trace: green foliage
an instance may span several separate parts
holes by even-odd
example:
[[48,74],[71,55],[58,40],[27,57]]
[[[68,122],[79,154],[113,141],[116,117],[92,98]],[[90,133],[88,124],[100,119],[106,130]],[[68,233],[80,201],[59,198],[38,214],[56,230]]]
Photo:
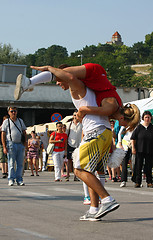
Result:
[[153,68],[149,76],[136,76],[134,71],[129,66],[135,64],[153,63],[153,32],[145,36],[145,42],[137,42],[131,47],[124,45],[115,45],[103,44],[99,43],[97,46],[93,45],[89,46],[86,45],[83,49],[75,51],[68,56],[67,48],[57,45],[53,45],[47,48],[43,48],[39,49],[33,54],[29,54],[25,56],[18,51],[20,50],[15,51],[14,52],[10,44],[0,44],[0,64],[27,64],[27,75],[31,77],[31,72],[30,65],[41,66],[45,65],[49,65],[57,67],[61,64],[65,63],[71,66],[76,66],[81,64],[81,60],[80,56],[82,55],[82,64],[89,62],[93,63],[97,63],[103,66],[107,73],[109,79],[115,86],[132,87],[139,87],[137,86],[146,87],[153,87],[153,81],[152,83],[153,75]]
[[150,47],[152,47],[153,45],[153,31],[151,34],[147,34],[145,37],[145,44]]
[[13,51],[13,49],[10,44],[6,45],[8,44],[0,44],[0,64],[25,64],[25,56],[22,54],[21,54],[19,50],[15,51]]
[[153,88],[153,77],[149,76],[151,75],[145,76],[138,76],[134,75],[131,79],[131,86],[134,87],[140,87]]

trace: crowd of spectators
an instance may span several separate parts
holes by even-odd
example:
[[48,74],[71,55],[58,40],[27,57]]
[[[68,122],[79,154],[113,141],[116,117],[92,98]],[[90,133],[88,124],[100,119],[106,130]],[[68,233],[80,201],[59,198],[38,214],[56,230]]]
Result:
[[[119,127],[118,121],[110,120],[112,131],[113,132],[112,147],[110,154],[116,148],[123,148],[126,153],[124,158],[120,167],[116,169],[112,169],[108,167],[106,173],[109,177],[104,181],[120,182],[120,187],[126,187],[127,183],[130,178],[134,183],[134,187],[138,188],[142,186],[142,179],[146,179],[147,187],[149,188],[153,188],[152,179],[153,155],[153,150],[152,146],[153,140],[153,129],[151,112],[145,111],[142,116],[142,121],[134,130],[127,131],[125,127]],[[2,173],[2,178],[8,178],[8,186],[13,186],[16,179],[17,185],[25,185],[23,181],[23,166],[27,169],[31,169],[31,176],[38,176],[43,169],[43,152],[45,151],[43,143],[40,136],[33,131],[31,133],[31,137],[26,140],[26,143],[22,143],[22,135],[26,136],[26,128],[22,119],[17,118],[17,108],[12,107],[8,107],[8,115],[3,117],[3,122],[0,128],[1,135],[0,142],[0,157]],[[64,124],[61,122],[56,122],[56,131],[52,132],[49,138],[49,142],[55,144],[54,150],[52,154],[55,176],[55,181],[63,181],[61,180],[69,181],[70,174],[73,170],[72,153],[79,145],[81,141],[82,124],[76,119],[76,112],[74,112],[73,117],[68,124]],[[12,148],[15,153],[15,157],[12,157]],[[75,175],[74,176],[74,181],[79,181]],[[89,193],[86,189],[85,193]],[[85,195],[85,200],[88,196]],[[15,162],[16,164],[16,171],[15,168]],[[88,199],[89,200],[87,204],[91,201]]]

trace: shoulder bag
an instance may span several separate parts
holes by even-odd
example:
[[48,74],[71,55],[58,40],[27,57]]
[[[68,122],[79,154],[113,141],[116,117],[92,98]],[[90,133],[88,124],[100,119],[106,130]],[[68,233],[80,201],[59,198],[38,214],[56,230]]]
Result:
[[[22,131],[18,128],[14,121],[13,121],[10,119],[13,123],[17,129],[18,129],[21,134],[21,141],[23,145],[25,144],[26,140],[25,136]],[[8,124],[9,126],[10,138],[12,142],[11,132],[9,119],[8,118]],[[22,125],[20,119],[18,118],[19,121],[22,128]]]
[[[54,143],[49,143],[47,148],[46,151],[48,155],[53,153],[53,152],[55,145]],[[55,134],[54,141],[56,136],[56,131]]]

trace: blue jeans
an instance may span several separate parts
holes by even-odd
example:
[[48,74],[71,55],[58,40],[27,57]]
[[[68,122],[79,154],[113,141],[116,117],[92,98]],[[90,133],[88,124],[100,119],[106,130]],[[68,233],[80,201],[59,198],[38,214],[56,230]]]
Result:
[[[8,142],[7,143],[8,155],[7,153],[8,160],[8,180],[12,180],[14,182],[15,178],[17,183],[23,181],[22,177],[23,171],[23,164],[25,152],[25,148],[22,143],[14,143],[10,141]],[[16,163],[16,172],[15,169],[15,161]]]

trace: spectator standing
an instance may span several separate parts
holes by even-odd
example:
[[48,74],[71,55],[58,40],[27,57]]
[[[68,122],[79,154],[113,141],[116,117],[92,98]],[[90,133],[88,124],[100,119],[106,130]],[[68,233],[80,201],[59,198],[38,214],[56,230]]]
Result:
[[[8,167],[7,160],[7,156],[8,155],[4,154],[3,150],[3,146],[1,140],[1,130],[2,124],[0,127],[0,159],[2,166],[2,178],[7,178],[8,174]],[[3,117],[3,122],[6,118],[7,120],[9,116],[7,115]]]
[[42,171],[43,163],[43,152],[44,146],[42,141],[39,135],[37,135],[36,138],[39,142],[39,149],[38,154],[39,152],[39,167],[38,172],[41,172]]
[[135,180],[135,186],[136,188],[140,188],[141,187],[142,177],[142,170],[144,159],[145,161],[145,168],[147,187],[152,188],[153,188],[152,179],[152,171],[153,151],[153,125],[151,124],[152,116],[150,111],[145,111],[142,116],[143,123],[138,125],[136,129],[134,130],[131,138],[132,142],[132,154],[134,154],[136,155],[135,164],[135,169],[136,173]]
[[[112,148],[116,148],[115,147],[115,143],[116,135],[114,131],[115,121],[116,120],[110,119],[110,123],[112,132],[113,133],[113,137],[112,142],[113,140],[112,145],[112,147],[111,146],[110,153],[111,154],[113,149]],[[112,174],[113,176],[112,171],[113,170],[115,169],[111,169],[108,165],[107,168],[107,169],[109,176],[109,180],[112,180]]]
[[54,143],[55,145],[54,150],[52,154],[54,164],[55,176],[55,182],[60,181],[61,181],[61,170],[63,165],[64,157],[65,156],[67,155],[67,134],[62,132],[62,122],[57,122],[56,125],[57,131],[52,133],[51,134],[49,141],[49,143]]
[[[75,149],[78,148],[79,145],[81,141],[82,133],[82,124],[78,121],[76,116],[77,112],[78,111],[74,111],[73,116],[73,118],[68,127],[68,134],[67,132],[68,138],[67,154],[68,162],[68,170],[66,180],[69,181],[69,175],[71,171],[73,171],[72,154]],[[74,181],[79,181],[79,180],[74,174]]]
[[31,172],[31,176],[34,176],[33,166],[34,166],[36,174],[36,176],[39,176],[38,171],[38,167],[39,155],[38,150],[39,152],[39,141],[36,137],[36,135],[35,131],[32,131],[31,133],[31,137],[28,141],[28,149],[27,156],[28,160],[30,163]]
[[[26,136],[26,127],[22,119],[18,118],[17,117],[17,108],[9,105],[8,109],[8,113],[10,117],[3,122],[2,127],[2,138],[3,150],[4,154],[7,154],[8,160],[8,178],[9,182],[8,184],[9,186],[13,186],[16,178],[17,185],[23,186],[24,185],[22,176],[23,172],[23,164],[25,152]],[[15,163],[16,161],[16,172],[14,167]],[[24,146],[22,142],[24,137]]]
[[[66,173],[68,173],[68,160],[66,155],[64,158],[63,166],[61,170],[61,173],[62,177],[66,177],[67,175],[68,174],[64,174],[64,166],[66,169]],[[62,130],[65,134],[66,132],[66,124],[63,124],[62,126]]]
[[[131,145],[130,141],[131,137],[133,131],[126,131],[126,129],[122,126],[119,132],[118,137],[118,146],[119,148],[123,148],[125,150],[126,154],[122,162],[122,167],[121,178],[121,182],[120,187],[124,187],[126,186],[128,170],[127,168],[129,160],[131,159],[132,154]],[[121,134],[124,134],[123,140],[122,138]]]

